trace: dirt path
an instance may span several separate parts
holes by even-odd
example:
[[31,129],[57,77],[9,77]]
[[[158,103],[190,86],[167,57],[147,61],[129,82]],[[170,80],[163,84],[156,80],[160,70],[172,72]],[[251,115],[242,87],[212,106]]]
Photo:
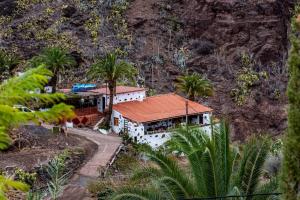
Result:
[[121,144],[121,138],[116,136],[104,135],[100,134],[97,132],[91,130],[75,129],[69,129],[69,132],[73,134],[79,135],[85,137],[98,145],[98,149],[94,156],[82,167],[78,173],[79,175],[93,178],[97,178],[99,175],[98,168],[101,167],[105,167],[110,160],[113,155]]
[[68,133],[81,136],[86,138],[92,141],[98,145],[98,149],[92,158],[75,173],[71,179],[69,183],[65,188],[64,192],[60,199],[65,200],[84,200],[91,199],[89,195],[87,190],[87,186],[90,181],[95,180],[99,177],[99,170],[98,172],[99,167],[105,167],[110,161],[110,160],[121,144],[122,141],[120,137],[108,135],[103,135],[98,132],[88,129],[83,129],[69,128]]

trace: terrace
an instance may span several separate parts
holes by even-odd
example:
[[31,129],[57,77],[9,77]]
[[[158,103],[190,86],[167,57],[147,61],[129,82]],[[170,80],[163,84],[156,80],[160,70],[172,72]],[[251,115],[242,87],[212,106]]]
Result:
[[[171,119],[169,119],[161,121],[146,123],[144,124],[145,130],[145,135],[148,135],[160,133],[169,132],[179,126],[182,125],[186,124],[186,118],[184,115],[183,117],[179,117]],[[203,122],[203,115],[201,114],[199,115],[194,115],[188,116],[188,124],[192,126],[194,126],[201,127],[205,125]]]

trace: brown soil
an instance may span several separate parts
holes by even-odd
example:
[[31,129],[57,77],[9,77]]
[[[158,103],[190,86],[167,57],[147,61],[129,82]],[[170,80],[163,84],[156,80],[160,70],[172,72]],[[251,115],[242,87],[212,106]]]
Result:
[[[62,134],[57,135],[52,133],[51,131],[42,127],[34,126],[24,126],[12,132],[20,134],[21,140],[16,140],[15,145],[5,152],[0,153],[0,170],[13,171],[16,167],[21,168],[27,171],[32,171],[35,167],[48,163],[48,161],[56,155],[62,152],[66,149],[82,149],[84,152],[84,159],[81,161],[87,160],[92,156],[97,149],[97,145],[94,143],[84,138],[79,136],[71,135],[66,136]],[[18,148],[20,143],[21,149]]]

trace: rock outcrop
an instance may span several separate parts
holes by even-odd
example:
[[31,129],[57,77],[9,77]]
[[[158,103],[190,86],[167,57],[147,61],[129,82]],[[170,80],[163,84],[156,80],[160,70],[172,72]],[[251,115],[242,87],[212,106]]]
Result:
[[[172,1],[164,0],[158,1],[150,0],[146,2],[141,0],[134,0],[127,13],[127,17],[130,29],[134,36],[135,53],[131,54],[133,60],[140,65],[141,70],[144,74],[147,85],[162,91],[174,91],[174,85],[169,83],[175,80],[177,76],[187,70],[196,72],[206,75],[214,84],[216,92],[213,98],[201,99],[213,107],[219,117],[226,117],[231,120],[236,139],[244,139],[247,134],[268,132],[275,134],[282,133],[286,127],[286,103],[285,92],[287,81],[287,69],[285,65],[288,51],[288,38],[290,11],[293,5],[293,1],[271,0],[258,1],[224,0],[182,0]],[[232,97],[232,90],[239,88],[238,77],[242,70],[241,54],[248,55],[252,62],[251,67],[254,73],[260,74],[265,73],[267,78],[260,78],[259,82],[252,86],[243,104],[238,106]],[[185,58],[185,63],[178,63],[178,52],[182,54],[181,58]]]
[[[85,81],[85,72],[95,56],[100,56],[111,49],[119,48],[120,52],[140,69],[140,83],[145,83],[147,87],[155,89],[159,92],[169,92],[175,91],[173,81],[180,75],[187,71],[200,73],[206,76],[213,82],[215,89],[215,96],[205,99],[198,99],[214,108],[218,117],[226,117],[230,119],[236,139],[244,139],[247,134],[269,132],[276,135],[282,133],[286,127],[286,97],[285,92],[287,81],[287,69],[285,65],[289,46],[288,39],[290,12],[296,0],[253,0],[249,1],[239,0],[130,0],[128,8],[122,20],[119,15],[121,7],[110,7],[113,3],[122,1],[69,1],[65,0],[43,1],[39,3],[26,4],[21,0],[0,0],[0,47],[16,52],[23,59],[31,58],[47,46],[60,45],[69,50],[76,59],[78,64],[77,68],[67,72],[62,83],[64,87],[72,82]],[[245,67],[251,69],[244,75],[253,75],[258,77],[255,83],[251,83],[246,92],[241,95],[241,76],[245,71]],[[248,59],[248,67],[241,61],[242,55]],[[122,32],[117,34],[116,29]],[[115,13],[111,9],[117,9]]]

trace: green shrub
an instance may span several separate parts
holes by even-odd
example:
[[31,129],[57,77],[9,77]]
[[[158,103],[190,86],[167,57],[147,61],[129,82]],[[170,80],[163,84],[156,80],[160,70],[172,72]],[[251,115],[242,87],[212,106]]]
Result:
[[113,184],[109,181],[98,181],[96,182],[90,182],[88,185],[88,191],[95,196],[100,200],[106,200],[108,196],[112,194],[114,192],[113,188]]
[[127,172],[134,169],[138,166],[138,162],[137,158],[133,155],[132,155],[125,154],[121,156],[116,159],[115,164],[116,168],[120,171],[123,172]]
[[26,172],[22,169],[18,168],[15,171],[15,178],[20,181],[25,183],[31,186],[33,186],[37,178],[37,174],[34,172],[35,173]]
[[258,73],[254,71],[250,68],[243,68],[241,72],[238,74],[237,81],[237,88],[233,89],[230,94],[238,105],[242,105],[245,101],[247,97],[251,91],[251,87],[253,87],[260,79],[260,77]]

